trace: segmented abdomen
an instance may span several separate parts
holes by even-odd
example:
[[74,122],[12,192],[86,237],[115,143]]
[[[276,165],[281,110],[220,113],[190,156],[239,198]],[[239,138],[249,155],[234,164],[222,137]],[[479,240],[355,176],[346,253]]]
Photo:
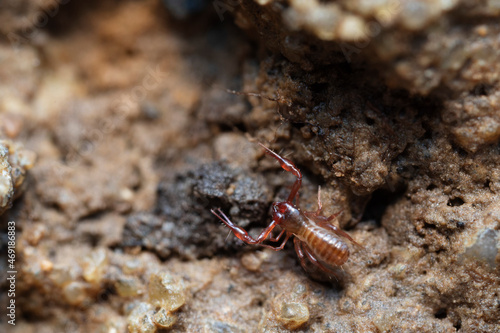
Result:
[[331,266],[340,266],[346,262],[349,256],[349,249],[346,243],[340,238],[332,232],[326,229],[315,226],[308,228],[303,228],[300,236],[314,254],[317,259]]

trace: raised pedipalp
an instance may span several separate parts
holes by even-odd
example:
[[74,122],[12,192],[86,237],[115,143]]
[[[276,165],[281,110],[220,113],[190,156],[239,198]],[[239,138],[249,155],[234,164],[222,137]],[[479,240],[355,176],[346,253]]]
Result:
[[301,186],[302,180],[302,175],[300,171],[293,162],[279,155],[265,146],[259,142],[259,145],[264,148],[267,154],[275,158],[279,162],[281,166],[285,171],[290,172],[297,178],[295,182],[292,187],[291,191],[288,198],[287,197],[287,202],[292,202],[296,196]]

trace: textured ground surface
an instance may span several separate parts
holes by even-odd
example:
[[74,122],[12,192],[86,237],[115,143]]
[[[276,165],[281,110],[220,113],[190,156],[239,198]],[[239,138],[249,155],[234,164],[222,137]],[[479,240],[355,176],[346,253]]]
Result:
[[[7,221],[16,221],[17,236],[16,327],[8,325],[3,311],[0,324],[14,332],[207,332],[500,332],[500,30],[498,1],[437,1],[264,1],[168,1],[27,1],[0,4],[0,141],[0,212],[10,207],[1,217],[2,254],[7,252]],[[367,249],[353,252],[344,267],[344,281],[317,282],[319,274],[303,272],[291,245],[279,252],[242,245],[209,211],[218,206],[254,235],[268,223],[270,202],[285,199],[294,179],[263,153],[256,140],[292,159],[305,174],[300,203],[305,210],[316,210],[317,187],[321,185],[325,216],[343,210],[337,222]],[[0,286],[7,290],[7,260],[2,258]],[[230,94],[225,89],[261,93],[263,98]],[[7,304],[7,293],[1,291],[0,304]]]

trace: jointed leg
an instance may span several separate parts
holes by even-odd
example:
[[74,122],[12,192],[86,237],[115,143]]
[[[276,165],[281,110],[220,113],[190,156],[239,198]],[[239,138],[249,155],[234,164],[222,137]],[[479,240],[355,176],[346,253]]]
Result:
[[324,228],[328,229],[332,231],[336,234],[347,239],[357,246],[361,248],[362,249],[364,249],[364,247],[355,241],[350,235],[334,225],[333,225],[328,222],[339,216],[342,212],[341,210],[340,212],[332,215],[328,217],[320,216],[317,215],[317,212],[304,212],[304,214],[308,217],[312,218],[315,222],[315,223]]
[[305,256],[316,266],[329,275],[335,277],[336,281],[340,280],[340,277],[338,273],[322,264],[321,262],[316,259],[307,245],[305,245],[303,249]]
[[302,247],[302,241],[300,241],[297,237],[295,238],[294,239],[294,247],[300,261],[300,263],[304,270],[307,270],[306,266],[305,257]]
[[337,213],[330,216],[325,220],[329,222],[331,221],[337,217],[342,214],[343,211],[342,210]]
[[307,271],[307,267],[306,260],[307,259],[314,265],[326,273],[330,276],[334,276],[338,281],[340,277],[335,271],[328,268],[318,261],[311,253],[308,247],[302,241],[297,238],[294,238],[294,246],[302,267]]
[[[264,244],[258,244],[260,245],[271,249],[275,251],[279,251],[283,249],[288,240],[291,236],[293,234],[289,233],[286,233],[286,236],[282,243],[279,247],[274,247],[270,245]],[[280,234],[281,236],[281,233]]]
[[318,209],[314,212],[303,212],[309,217],[313,217],[311,218],[319,219],[327,221],[330,221],[339,216],[342,212],[342,211],[339,212],[328,217],[326,217],[320,216],[322,210],[321,195],[321,186],[318,186]]
[[313,219],[319,225],[334,232],[336,234],[347,239],[360,248],[364,249],[365,248],[358,243],[348,234],[336,226],[328,223],[343,213],[341,211],[328,217],[320,216],[322,208],[321,200],[320,195],[321,197],[321,188],[319,185],[318,190],[318,208],[316,212],[304,212],[305,215]]
[[322,210],[321,197],[321,186],[318,186],[318,208],[316,212],[317,216],[318,215],[320,214]]
[[279,240],[285,232],[284,228],[278,235],[277,237],[272,237],[274,236],[270,235],[270,240],[274,242],[280,241]]
[[320,222],[328,224],[330,223],[327,223],[331,221],[340,215],[344,211],[341,211],[328,217],[323,216],[319,215],[318,211],[314,212],[304,212],[304,213],[306,216],[311,218],[316,222],[320,223]]
[[324,221],[319,220],[315,220],[315,221],[318,225],[327,229],[329,229],[339,236],[346,238],[354,244],[359,247],[363,249],[364,249],[364,247],[358,243],[347,233],[334,225],[331,224],[325,221],[331,221],[329,220],[333,217],[339,216],[338,215],[342,212],[340,212],[328,218]]

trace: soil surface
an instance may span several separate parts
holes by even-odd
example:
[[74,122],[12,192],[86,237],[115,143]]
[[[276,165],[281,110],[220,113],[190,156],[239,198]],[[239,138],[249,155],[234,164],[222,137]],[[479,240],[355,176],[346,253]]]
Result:
[[[79,1],[11,0],[0,4],[0,234],[1,331],[20,333],[89,332],[500,332],[500,7],[496,1],[297,1],[250,0],[182,1]],[[254,237],[271,222],[271,203],[286,200],[295,178],[264,152],[258,142],[293,161],[303,174],[299,208],[316,212],[320,185],[324,216],[342,212],[332,223],[349,233],[364,249],[351,246],[348,260],[333,277],[310,264],[303,270],[290,240],[281,252],[242,243],[209,210],[219,208]],[[14,299],[15,311],[4,311]],[[15,269],[15,283],[7,279]]]

